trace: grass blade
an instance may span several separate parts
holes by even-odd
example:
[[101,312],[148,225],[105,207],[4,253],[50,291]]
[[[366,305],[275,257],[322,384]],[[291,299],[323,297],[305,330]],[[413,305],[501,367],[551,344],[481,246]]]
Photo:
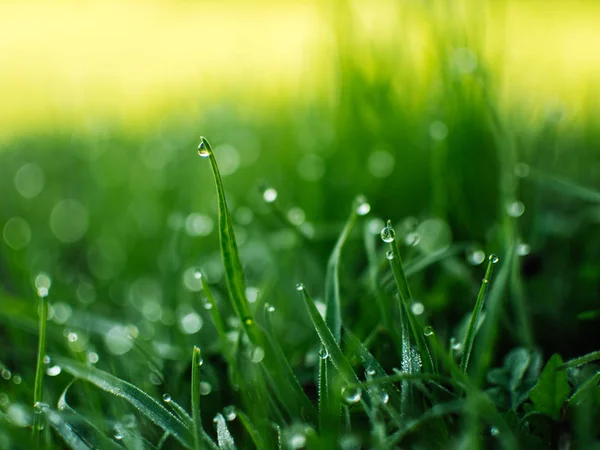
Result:
[[202,363],[201,352],[198,347],[194,346],[193,350],[192,361],[191,404],[193,421],[194,443],[195,450],[199,450],[204,448],[201,438],[201,432],[203,429],[201,421],[200,408],[200,388],[199,369]]
[[596,351],[589,353],[580,357],[572,359],[562,364],[558,369],[564,369],[578,367],[600,359],[600,351]]
[[251,438],[257,450],[265,450],[268,448],[262,439],[259,432],[250,420],[248,416],[243,412],[237,409],[235,411],[237,416]]
[[[400,298],[400,305],[401,317],[408,320],[401,320],[401,326],[405,327],[406,322],[409,322],[407,328],[411,333],[420,354],[424,372],[434,373],[434,365],[426,342],[424,336],[422,327],[417,321],[416,317],[412,314],[411,309],[412,297],[403,265],[399,249],[395,237],[395,232],[391,225],[391,221],[388,220],[386,226],[381,233],[382,240],[389,244],[390,250],[387,254],[392,270]],[[406,345],[406,331],[404,331],[403,341],[403,356]]]
[[214,420],[216,425],[217,431],[218,445],[221,450],[236,450],[235,442],[229,431],[225,420],[222,414],[218,413]]
[[[47,290],[40,289],[38,292],[40,300],[39,323],[39,332],[38,349],[36,371],[34,389],[34,394],[33,405],[35,405],[42,402],[43,392],[44,366],[44,358],[46,350],[46,339],[47,323],[48,309]],[[39,436],[40,426],[38,413],[34,417],[34,421],[33,432]]]
[[485,276],[482,282],[471,317],[463,345],[463,353],[460,366],[462,371],[466,373],[467,371],[470,358],[474,342],[480,315],[483,308],[484,301],[487,290],[490,283],[494,265],[499,261],[498,257],[492,254],[489,258]]
[[47,421],[60,437],[64,440],[65,444],[73,450],[88,450],[93,447],[88,446],[73,429],[72,426],[63,419],[61,414],[51,409],[46,403],[38,402],[35,406],[36,411],[42,414]]
[[150,420],[157,425],[172,435],[182,444],[187,448],[190,448],[191,438],[191,434],[184,424],[156,400],[137,387],[108,373],[92,367],[87,366],[78,362],[64,358],[54,358],[53,360],[65,371],[76,377],[89,382],[101,389],[127,401]]

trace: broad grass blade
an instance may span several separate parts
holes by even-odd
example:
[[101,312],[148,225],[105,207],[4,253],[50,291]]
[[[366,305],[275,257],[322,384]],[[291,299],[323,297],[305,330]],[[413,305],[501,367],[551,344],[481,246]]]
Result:
[[47,421],[56,432],[72,450],[87,450],[91,449],[73,429],[71,425],[65,421],[60,413],[51,409],[47,404],[39,402],[35,406],[37,411],[39,411],[44,416]]

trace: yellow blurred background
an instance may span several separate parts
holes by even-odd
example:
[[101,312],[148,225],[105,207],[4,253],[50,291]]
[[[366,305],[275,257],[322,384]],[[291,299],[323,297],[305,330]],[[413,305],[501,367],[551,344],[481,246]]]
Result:
[[[81,127],[98,118],[110,120],[135,133],[171,111],[198,113],[203,105],[226,98],[255,109],[280,101],[308,102],[335,97],[336,71],[340,50],[376,55],[393,62],[397,51],[411,56],[414,65],[395,68],[417,77],[435,69],[433,43],[445,27],[463,38],[465,47],[475,48],[496,75],[499,91],[506,104],[561,101],[575,111],[583,103],[589,104],[600,90],[600,1],[538,1],[456,2],[449,17],[447,2],[369,1],[349,2],[347,8],[315,1],[260,2],[224,1],[54,1],[20,0],[0,1],[0,136],[6,138],[38,130]],[[378,68],[367,56],[364,65]],[[346,30],[352,39],[343,40]]]

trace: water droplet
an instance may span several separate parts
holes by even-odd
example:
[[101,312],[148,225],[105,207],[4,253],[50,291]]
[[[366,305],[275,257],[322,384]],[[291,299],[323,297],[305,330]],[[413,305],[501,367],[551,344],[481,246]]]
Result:
[[200,270],[199,269],[195,269],[193,274],[194,278],[198,280],[202,278],[202,274]]
[[529,254],[530,252],[530,247],[528,244],[524,243],[519,243],[517,246],[517,254],[520,256],[524,256]]
[[369,213],[371,209],[370,205],[367,201],[366,197],[360,195],[357,199],[356,213],[361,216],[363,216]]
[[455,337],[451,337],[450,341],[450,345],[453,351],[459,351],[462,349],[462,345]]
[[182,316],[179,321],[179,325],[181,330],[184,334],[194,334],[198,332],[202,328],[203,324],[203,319],[198,313],[194,311],[190,311]]
[[232,405],[225,407],[223,410],[223,414],[224,416],[227,421],[231,421],[235,420],[237,416],[235,408],[233,405]]
[[530,169],[528,165],[524,163],[520,162],[515,165],[514,170],[515,175],[521,178],[525,178],[529,175]]
[[415,301],[411,306],[411,310],[413,314],[418,316],[419,315],[423,314],[424,310],[424,306],[421,302],[417,302]]
[[433,327],[429,326],[426,326],[423,331],[424,335],[429,337],[434,335],[434,331]]
[[328,358],[329,354],[326,348],[325,347],[321,347],[321,348],[319,351],[319,356],[321,359],[325,359]]
[[491,427],[490,430],[490,434],[495,437],[498,436],[499,436],[500,432],[498,428],[496,427]]
[[368,368],[366,371],[367,375],[372,376],[376,374],[376,370],[373,368]]
[[203,304],[204,309],[209,310],[213,308],[213,304],[210,301],[206,300]]
[[296,286],[296,290],[299,291],[303,291],[304,289],[304,285],[301,283],[297,283]]
[[118,440],[122,440],[123,439],[123,435],[119,432],[117,431],[114,435],[114,439]]
[[525,207],[523,203],[519,201],[515,201],[506,205],[506,210],[509,216],[516,218],[522,216],[525,210]]
[[77,333],[73,332],[70,332],[67,337],[68,341],[71,342],[76,342],[78,340],[78,336]]
[[246,297],[249,303],[255,303],[257,300],[260,294],[260,290],[256,287],[247,287],[245,291]]
[[294,225],[298,226],[304,223],[306,215],[305,214],[304,210],[298,207],[293,207],[295,208],[292,208],[288,211],[287,216],[288,220]]
[[262,347],[258,346],[257,345],[252,352],[251,357],[251,361],[254,363],[259,363],[264,359],[265,353],[264,349]]
[[393,250],[392,252],[391,250],[386,252],[386,258],[389,260],[393,260],[394,258]]
[[499,257],[497,255],[493,254],[491,254],[488,259],[493,264],[495,264],[499,262]]
[[306,443],[306,436],[303,434],[299,433],[295,433],[290,436],[290,437],[288,442],[290,447],[293,449],[299,449],[303,447]]
[[44,287],[41,287],[37,288],[37,293],[38,297],[43,298],[44,298],[48,296],[49,292],[48,288]]
[[11,371],[7,369],[3,369],[1,373],[2,378],[6,380],[8,380],[10,379],[12,375]]
[[467,255],[467,260],[469,264],[474,265],[478,265],[482,263],[485,259],[485,254],[482,250],[476,249],[469,251]]
[[60,374],[61,373],[61,369],[60,366],[56,365],[49,367],[46,370],[46,374],[49,376],[56,376]]
[[263,192],[263,200],[267,203],[272,203],[277,199],[278,193],[274,188],[270,187],[271,188],[266,188]]
[[95,352],[89,352],[87,356],[87,360],[92,364],[96,364],[99,360],[99,355]]
[[388,220],[387,224],[386,225],[381,231],[381,238],[384,242],[389,243],[393,242],[395,238],[395,232],[391,225],[391,221]]
[[22,380],[22,377],[18,375],[14,375],[16,376],[13,376],[13,383],[17,385],[21,384]]
[[199,388],[200,394],[204,396],[210,394],[212,391],[212,386],[210,383],[206,382],[200,382],[199,384]]
[[382,391],[380,395],[381,396],[380,399],[383,404],[387,404],[389,400],[389,395],[387,392],[383,391]]
[[206,144],[205,146],[205,141],[204,137],[201,137],[201,141],[198,146],[198,155],[204,158],[208,157],[210,154],[210,152],[207,146]]
[[164,394],[163,395],[163,400],[167,403],[171,402],[172,398],[170,395],[171,394],[166,393]]
[[204,362],[203,359],[204,358],[200,358],[197,363],[198,366],[202,366]]
[[354,386],[345,387],[342,391],[342,396],[345,402],[352,404],[356,403],[361,400],[362,396],[362,392],[360,387]]
[[266,311],[270,313],[273,313],[275,311],[275,307],[272,305],[268,303],[266,303],[265,306]]
[[46,354],[43,358],[43,362],[46,364],[49,364],[51,362],[51,358],[47,355]]

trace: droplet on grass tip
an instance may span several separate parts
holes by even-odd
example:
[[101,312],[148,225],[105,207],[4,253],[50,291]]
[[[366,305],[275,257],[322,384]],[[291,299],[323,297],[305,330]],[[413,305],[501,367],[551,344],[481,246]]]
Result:
[[386,252],[386,258],[389,260],[393,260],[394,258],[393,250],[392,252],[391,250]]
[[493,264],[495,264],[499,262],[499,257],[497,255],[493,254],[491,254],[488,259]]
[[349,404],[354,404],[361,400],[362,396],[362,392],[359,386],[349,386],[342,389],[342,396],[345,402]]
[[388,220],[386,225],[381,231],[381,238],[384,242],[389,243],[393,242],[395,238],[395,232],[393,228],[392,229],[391,221]]
[[429,326],[426,326],[423,331],[424,335],[428,337],[434,335],[434,331],[433,327]]
[[296,290],[298,291],[302,291],[304,290],[304,286],[303,283],[297,283],[296,286]]
[[263,192],[263,200],[267,203],[272,203],[276,200],[278,196],[278,192],[274,188],[270,187],[266,188]]
[[172,398],[170,394],[166,393],[164,394],[163,395],[163,401],[165,401],[167,403],[171,402]]
[[204,158],[208,157],[210,155],[210,151],[206,143],[207,142],[204,137],[200,137],[201,141],[198,146],[198,155]]

